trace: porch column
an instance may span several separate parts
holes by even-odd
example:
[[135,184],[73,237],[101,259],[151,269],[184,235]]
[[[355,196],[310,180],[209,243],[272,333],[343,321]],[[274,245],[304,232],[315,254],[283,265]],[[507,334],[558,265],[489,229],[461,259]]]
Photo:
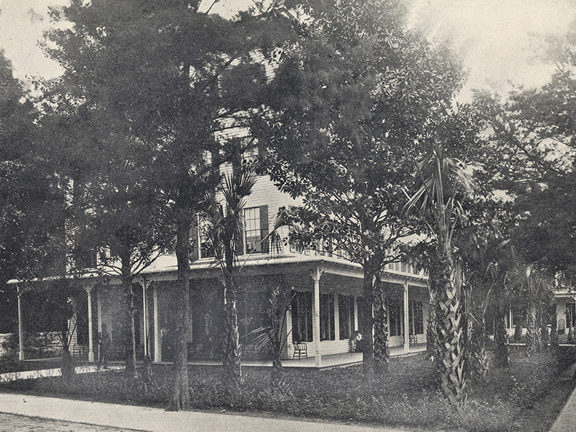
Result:
[[25,359],[24,352],[24,337],[23,320],[21,298],[22,292],[20,286],[17,286],[17,297],[18,319],[18,325],[19,347],[19,360],[22,361]]
[[354,301],[353,305],[354,311],[354,330],[355,332],[359,330],[358,321],[358,297],[356,296],[353,297]]
[[87,293],[88,320],[88,362],[94,362],[93,332],[92,307],[92,295],[93,285],[91,284],[84,287]]
[[160,362],[162,361],[161,357],[160,336],[159,317],[158,296],[157,287],[154,283],[153,292],[153,304],[154,326],[154,362]]
[[340,329],[339,322],[340,324],[339,309],[339,295],[335,293],[334,294],[333,311],[334,317],[334,321],[333,325],[334,327],[335,339],[336,341],[340,340]]
[[143,307],[143,323],[144,355],[145,359],[149,352],[149,346],[148,335],[149,331],[148,326],[148,314],[147,295],[148,281],[146,277],[143,277],[142,282]]
[[409,351],[409,306],[408,285],[408,281],[405,281],[404,284],[403,296],[404,316],[404,351],[407,352]]
[[[100,286],[97,291],[96,295],[97,309],[97,317],[98,335],[99,341],[102,334],[102,299],[101,301],[102,293],[102,287]],[[101,357],[101,347],[99,342],[97,350],[98,350],[98,359],[102,358]]]
[[320,279],[323,273],[323,271],[318,268],[309,273],[314,282],[313,309],[313,338],[315,345],[315,367],[321,367],[320,335]]

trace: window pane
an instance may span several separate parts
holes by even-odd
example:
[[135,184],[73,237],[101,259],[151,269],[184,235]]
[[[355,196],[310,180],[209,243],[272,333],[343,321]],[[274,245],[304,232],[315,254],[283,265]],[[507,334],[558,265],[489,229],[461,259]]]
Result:
[[401,304],[399,300],[390,300],[389,303],[389,309],[388,307],[389,312],[390,330],[390,336],[401,336],[401,323],[402,317]]
[[296,292],[292,301],[292,337],[294,343],[303,342],[312,342],[312,292]]
[[260,207],[245,209],[245,225],[246,245],[247,253],[256,252],[262,252],[261,236],[260,215]]
[[339,319],[339,339],[347,339],[352,337],[351,333],[352,329],[353,309],[353,297],[349,296],[339,295],[338,299]]
[[334,315],[334,294],[320,294],[320,340],[335,340]]

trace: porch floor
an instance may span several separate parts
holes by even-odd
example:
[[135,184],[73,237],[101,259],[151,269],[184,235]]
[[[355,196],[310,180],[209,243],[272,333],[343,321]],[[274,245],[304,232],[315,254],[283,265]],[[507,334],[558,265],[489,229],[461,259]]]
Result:
[[[362,353],[340,353],[338,354],[327,354],[321,356],[321,369],[327,368],[347,366],[362,363]],[[286,368],[316,368],[315,359],[314,355],[307,358],[299,359],[282,359],[282,365]],[[413,344],[407,353],[402,346],[390,348],[390,357],[396,357],[412,355],[426,350],[426,344]],[[272,360],[247,360],[242,362],[242,366],[247,367],[272,367]],[[192,360],[187,363],[191,365],[214,366],[221,366],[223,362],[216,360]]]

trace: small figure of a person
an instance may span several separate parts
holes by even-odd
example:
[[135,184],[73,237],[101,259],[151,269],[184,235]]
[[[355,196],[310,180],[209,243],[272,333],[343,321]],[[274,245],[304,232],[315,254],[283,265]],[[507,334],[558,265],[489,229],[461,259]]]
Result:
[[103,366],[104,369],[107,369],[109,351],[111,342],[107,330],[106,324],[102,324],[102,331],[99,335],[99,350],[98,371]]
[[362,352],[362,345],[361,347],[362,336],[359,331],[355,331],[354,336],[354,338],[352,340],[352,346],[353,352]]

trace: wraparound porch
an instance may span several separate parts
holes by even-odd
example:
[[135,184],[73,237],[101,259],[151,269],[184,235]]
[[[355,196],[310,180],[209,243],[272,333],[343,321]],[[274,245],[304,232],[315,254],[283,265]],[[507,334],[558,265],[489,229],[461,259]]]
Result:
[[[305,295],[300,298],[303,302],[292,305],[292,310],[286,313],[287,345],[284,357],[290,365],[295,342],[305,342],[308,348],[308,357],[297,362],[294,367],[305,367],[312,362],[316,368],[330,367],[336,356],[352,354],[345,359],[354,358],[351,340],[355,331],[362,331],[358,327],[358,308],[357,299],[361,294],[363,272],[358,265],[334,259],[307,257],[303,260],[294,258],[259,260],[245,264],[244,274],[251,285],[252,292],[261,292],[265,284],[280,283],[288,290]],[[174,306],[169,287],[175,280],[173,268],[142,274],[135,285],[137,321],[137,343],[140,355],[149,355],[158,364],[172,359],[162,354],[170,345],[170,327]],[[389,323],[390,334],[389,343],[393,354],[410,352],[414,336],[421,342],[425,341],[424,333],[427,315],[427,291],[425,279],[413,275],[387,272],[382,279],[390,286]],[[82,347],[81,351],[91,363],[99,358],[99,352],[96,335],[102,333],[104,323],[115,338],[117,312],[115,308],[119,292],[118,281],[109,278],[105,283],[97,277],[84,280],[76,279],[84,288],[86,294],[85,307],[84,346],[75,336],[73,344]],[[207,295],[214,296],[218,305],[217,293],[219,289],[217,282],[218,269],[209,263],[197,263],[191,267],[191,299],[196,298],[191,306],[189,337],[189,346],[207,348],[210,335],[217,334],[219,329],[214,326],[206,312],[217,310],[206,302]],[[24,328],[20,318],[20,355],[24,359],[23,337]],[[23,306],[19,295],[19,317]],[[304,307],[303,314],[294,308]],[[252,307],[251,312],[256,313],[258,308]]]

